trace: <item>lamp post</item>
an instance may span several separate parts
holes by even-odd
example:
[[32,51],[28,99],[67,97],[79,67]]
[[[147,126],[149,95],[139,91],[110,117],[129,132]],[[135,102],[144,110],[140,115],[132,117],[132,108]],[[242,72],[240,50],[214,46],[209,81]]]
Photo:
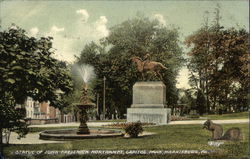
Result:
[[105,119],[106,110],[105,105],[105,84],[106,78],[104,75],[103,80],[104,84],[103,91],[103,118]]
[[99,112],[99,93],[97,93],[96,99],[97,105],[96,103],[97,107],[97,115],[99,118],[100,113]]

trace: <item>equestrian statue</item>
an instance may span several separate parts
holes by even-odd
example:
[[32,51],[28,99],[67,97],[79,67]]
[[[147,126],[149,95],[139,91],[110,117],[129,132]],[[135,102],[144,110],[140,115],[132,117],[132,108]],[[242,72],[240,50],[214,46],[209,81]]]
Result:
[[132,62],[134,62],[137,66],[137,71],[141,73],[142,75],[143,81],[144,79],[144,73],[151,72],[153,72],[156,77],[158,76],[161,80],[163,80],[162,76],[160,72],[162,70],[167,70],[167,69],[164,65],[159,62],[153,61],[150,60],[150,54],[147,54],[145,55],[143,60],[139,57],[135,56],[131,58]]

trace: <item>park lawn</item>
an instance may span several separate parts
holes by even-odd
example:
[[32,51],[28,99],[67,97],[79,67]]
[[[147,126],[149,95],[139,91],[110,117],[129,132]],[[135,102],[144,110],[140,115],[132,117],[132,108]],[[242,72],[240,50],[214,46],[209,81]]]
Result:
[[214,150],[217,152],[207,155],[196,155],[198,154],[180,155],[169,154],[167,155],[132,155],[121,155],[119,156],[115,155],[111,155],[111,158],[241,158],[246,156],[249,142],[249,128],[248,124],[223,124],[224,131],[231,127],[240,127],[244,136],[243,141],[239,142],[229,142],[219,147],[214,147],[207,144],[208,140],[211,136],[211,133],[209,131],[202,129],[202,125],[173,125],[157,126],[145,128],[145,131],[148,131],[157,133],[156,135],[138,138],[124,138],[120,137],[116,138],[96,139],[91,139],[72,141],[68,141],[64,143],[49,144],[35,145],[11,145],[5,148],[5,153],[10,158],[48,158],[52,159],[57,158],[62,158],[66,159],[73,158],[107,158],[107,155],[70,155],[66,156],[54,155],[49,155],[27,156],[22,156],[12,155],[11,152],[15,152],[17,150],[85,150]]
[[211,115],[204,115],[200,117],[204,117],[208,119],[215,120],[234,119],[249,119],[249,112],[241,112],[239,113],[233,113],[227,114],[217,115],[219,114]]

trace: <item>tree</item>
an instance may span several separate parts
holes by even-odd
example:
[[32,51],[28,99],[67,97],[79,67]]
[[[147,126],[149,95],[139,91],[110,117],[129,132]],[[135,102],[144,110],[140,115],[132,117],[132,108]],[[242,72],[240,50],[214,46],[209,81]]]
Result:
[[[27,132],[23,130],[27,127],[24,121],[25,115],[24,102],[28,96],[40,102],[49,100],[53,106],[61,108],[57,104],[62,94],[58,94],[56,90],[61,90],[64,94],[68,94],[71,90],[72,83],[70,75],[65,62],[59,61],[52,57],[53,56],[52,41],[53,37],[42,37],[38,39],[28,36],[24,30],[16,26],[13,26],[5,31],[0,32],[0,54],[1,58],[0,63],[0,72],[1,76],[0,81],[0,107],[1,105],[0,114],[0,135],[2,135],[3,128],[4,129],[14,130],[20,132]],[[2,148],[2,138],[0,138],[0,144]],[[16,107],[19,103],[20,107]]]
[[[94,66],[97,76],[95,83],[94,90],[100,94],[102,94],[103,88],[103,80],[104,75],[107,79],[107,98],[108,114],[110,115],[117,111],[121,115],[125,113],[127,108],[131,105],[132,99],[132,86],[136,81],[140,80],[140,76],[137,72],[130,59],[134,56],[144,57],[146,53],[150,53],[151,59],[162,63],[169,69],[163,73],[163,81],[167,88],[167,102],[168,106],[172,106],[176,104],[178,99],[177,90],[175,86],[176,82],[176,77],[183,61],[182,55],[182,51],[179,45],[178,34],[178,30],[175,28],[168,28],[159,24],[158,20],[151,20],[147,18],[135,18],[130,20],[127,20],[115,26],[110,29],[110,35],[100,41],[100,45],[93,43],[85,46],[79,58],[79,63],[86,63]],[[147,77],[148,80],[160,80],[150,74]]]
[[[211,111],[216,112],[219,108],[228,110],[232,107],[237,108],[244,106],[245,108],[247,105],[247,101],[245,100],[247,97],[247,90],[249,86],[248,75],[246,74],[247,60],[246,55],[248,54],[249,38],[249,33],[244,29],[239,29],[237,30],[234,28],[225,29],[219,22],[220,20],[219,9],[218,6],[215,10],[215,17],[214,24],[210,26],[206,23],[203,27],[193,34],[186,39],[186,43],[192,50],[188,53],[190,56],[188,65],[192,75],[191,80],[196,88],[198,93],[199,88],[206,97],[207,104],[207,111]],[[235,101],[240,101],[238,103]],[[239,91],[239,93],[235,92]],[[244,82],[248,81],[247,83]]]
[[194,89],[180,89],[178,90],[179,94],[179,104],[183,105],[182,106],[181,111],[181,115],[188,114],[190,114],[192,110],[195,110],[196,108],[195,92]]
[[196,108],[199,114],[199,115],[203,115],[205,113],[206,109],[205,104],[206,104],[206,100],[204,95],[202,91],[200,90],[199,89],[197,93],[196,104]]
[[208,78],[209,64],[208,57],[210,53],[209,49],[211,44],[210,37],[211,28],[209,26],[209,12],[206,11],[204,14],[204,22],[201,28],[193,34],[187,37],[185,41],[185,42],[189,48],[193,45],[192,50],[188,52],[188,54],[190,58],[188,58],[188,65],[187,63],[188,68],[191,72],[191,76],[189,78],[189,82],[192,87],[196,89],[196,91],[197,95],[199,90],[205,95],[206,99],[206,104],[205,102],[206,107],[206,111],[208,112],[210,107],[209,95]]

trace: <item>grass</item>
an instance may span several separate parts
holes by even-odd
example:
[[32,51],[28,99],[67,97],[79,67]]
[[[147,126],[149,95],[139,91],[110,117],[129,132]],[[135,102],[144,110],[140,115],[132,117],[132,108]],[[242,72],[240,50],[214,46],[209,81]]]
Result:
[[[5,154],[10,158],[44,158],[48,158],[52,159],[61,158],[67,159],[72,158],[105,158],[109,157],[110,159],[115,158],[174,158],[240,158],[246,156],[249,142],[249,128],[248,124],[227,124],[223,125],[224,130],[225,130],[231,127],[239,127],[242,131],[244,137],[243,141],[239,142],[229,142],[219,147],[214,147],[207,144],[208,140],[211,136],[210,132],[201,128],[201,125],[174,125],[158,126],[145,128],[145,132],[146,131],[154,132],[158,134],[152,136],[137,138],[124,138],[120,137],[116,138],[96,139],[90,139],[82,140],[70,141],[63,143],[50,144],[32,145],[9,145],[5,150]],[[32,150],[36,151],[43,150],[214,150],[218,153],[213,154],[201,155],[194,154],[188,155],[179,154],[179,155],[174,154],[162,155],[94,155],[46,155],[42,154],[37,156],[26,156],[14,155],[10,153],[17,150]],[[38,129],[34,129],[33,132],[38,131]],[[53,128],[45,128],[48,129],[55,129]]]
[[209,119],[217,120],[230,119],[249,119],[249,112],[242,112],[238,113],[225,114],[219,115],[218,114],[212,115],[206,115],[200,117],[205,117]]

